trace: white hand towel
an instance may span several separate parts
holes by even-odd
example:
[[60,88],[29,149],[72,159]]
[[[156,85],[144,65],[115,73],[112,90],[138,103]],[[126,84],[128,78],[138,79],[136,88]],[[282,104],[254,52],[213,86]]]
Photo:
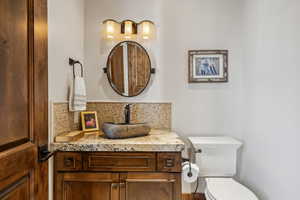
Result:
[[78,111],[82,111],[86,110],[87,99],[86,95],[86,91],[85,82],[83,77],[75,76],[75,77],[72,84],[71,85],[69,99],[69,110],[73,112]]

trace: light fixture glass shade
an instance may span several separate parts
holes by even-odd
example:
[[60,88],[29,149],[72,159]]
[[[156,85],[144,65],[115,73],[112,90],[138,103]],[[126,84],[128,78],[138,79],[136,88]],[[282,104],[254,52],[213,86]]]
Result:
[[107,24],[106,29],[107,38],[114,38],[115,31],[114,22],[113,21],[109,21],[105,24]]
[[139,30],[141,31],[139,31],[141,35],[142,39],[147,40],[156,38],[155,37],[155,28],[154,24],[150,21],[144,21],[140,24],[140,28]]
[[120,24],[118,23],[113,20],[107,20],[103,22],[104,24],[104,38],[109,39],[117,39],[119,37],[120,31]]
[[132,29],[133,25],[132,21],[125,21],[125,25],[124,36],[125,39],[131,39],[132,37],[133,30]]

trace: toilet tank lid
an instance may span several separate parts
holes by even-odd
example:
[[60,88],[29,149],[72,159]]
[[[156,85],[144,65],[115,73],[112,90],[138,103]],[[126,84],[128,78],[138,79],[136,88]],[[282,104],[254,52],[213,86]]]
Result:
[[196,147],[201,145],[202,146],[213,145],[211,146],[220,145],[232,145],[238,148],[243,144],[239,141],[231,137],[225,137],[227,136],[221,137],[221,136],[219,137],[188,137],[188,138],[192,144]]

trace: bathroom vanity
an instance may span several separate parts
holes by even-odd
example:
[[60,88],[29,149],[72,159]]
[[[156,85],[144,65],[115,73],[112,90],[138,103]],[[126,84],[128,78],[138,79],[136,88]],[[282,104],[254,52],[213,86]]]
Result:
[[56,151],[54,164],[55,183],[54,192],[56,200],[79,200],[83,199],[92,200],[156,200],[160,199],[167,200],[181,200],[181,152],[184,148],[184,144],[175,133],[167,131],[157,130],[152,130],[148,136],[128,139],[113,140],[105,138],[101,136],[89,137],[84,137],[75,142],[65,143],[53,143],[53,147]]
[[[180,200],[182,195],[181,188],[181,152],[184,148],[184,144],[175,133],[167,131],[171,129],[171,103],[134,103],[131,111],[129,103],[97,102],[87,102],[87,111],[97,111],[100,129],[105,131],[107,137],[102,136],[84,137],[74,142],[64,143],[53,143],[53,148],[56,153],[54,159],[54,200]],[[149,84],[151,76],[155,71],[151,66],[151,61],[146,49],[136,42],[126,41],[116,45],[108,56],[107,65],[104,71],[113,90],[120,95],[126,97],[133,97],[142,93]],[[55,104],[54,109],[54,132],[59,134],[65,132],[80,129],[79,123],[74,123],[74,115],[68,111],[67,104]],[[130,130],[145,136],[126,139],[107,139],[135,135]],[[119,131],[120,135],[114,132]],[[115,130],[113,126],[118,126]]]

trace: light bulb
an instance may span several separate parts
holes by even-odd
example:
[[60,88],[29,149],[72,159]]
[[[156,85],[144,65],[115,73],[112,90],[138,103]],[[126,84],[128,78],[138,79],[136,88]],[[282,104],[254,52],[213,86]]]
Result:
[[142,23],[142,38],[146,40],[150,39],[151,38],[152,30],[153,32],[152,28],[152,24],[148,21],[145,21],[143,22]]
[[125,21],[125,31],[124,36],[126,39],[130,39],[132,35],[132,22],[130,21]]
[[111,39],[114,38],[115,30],[114,23],[116,22],[112,21],[107,21],[106,24],[106,32],[107,38]]
[[150,23],[148,22],[143,22],[143,34],[150,34]]
[[132,34],[132,22],[130,21],[126,21],[125,24],[125,34]]

